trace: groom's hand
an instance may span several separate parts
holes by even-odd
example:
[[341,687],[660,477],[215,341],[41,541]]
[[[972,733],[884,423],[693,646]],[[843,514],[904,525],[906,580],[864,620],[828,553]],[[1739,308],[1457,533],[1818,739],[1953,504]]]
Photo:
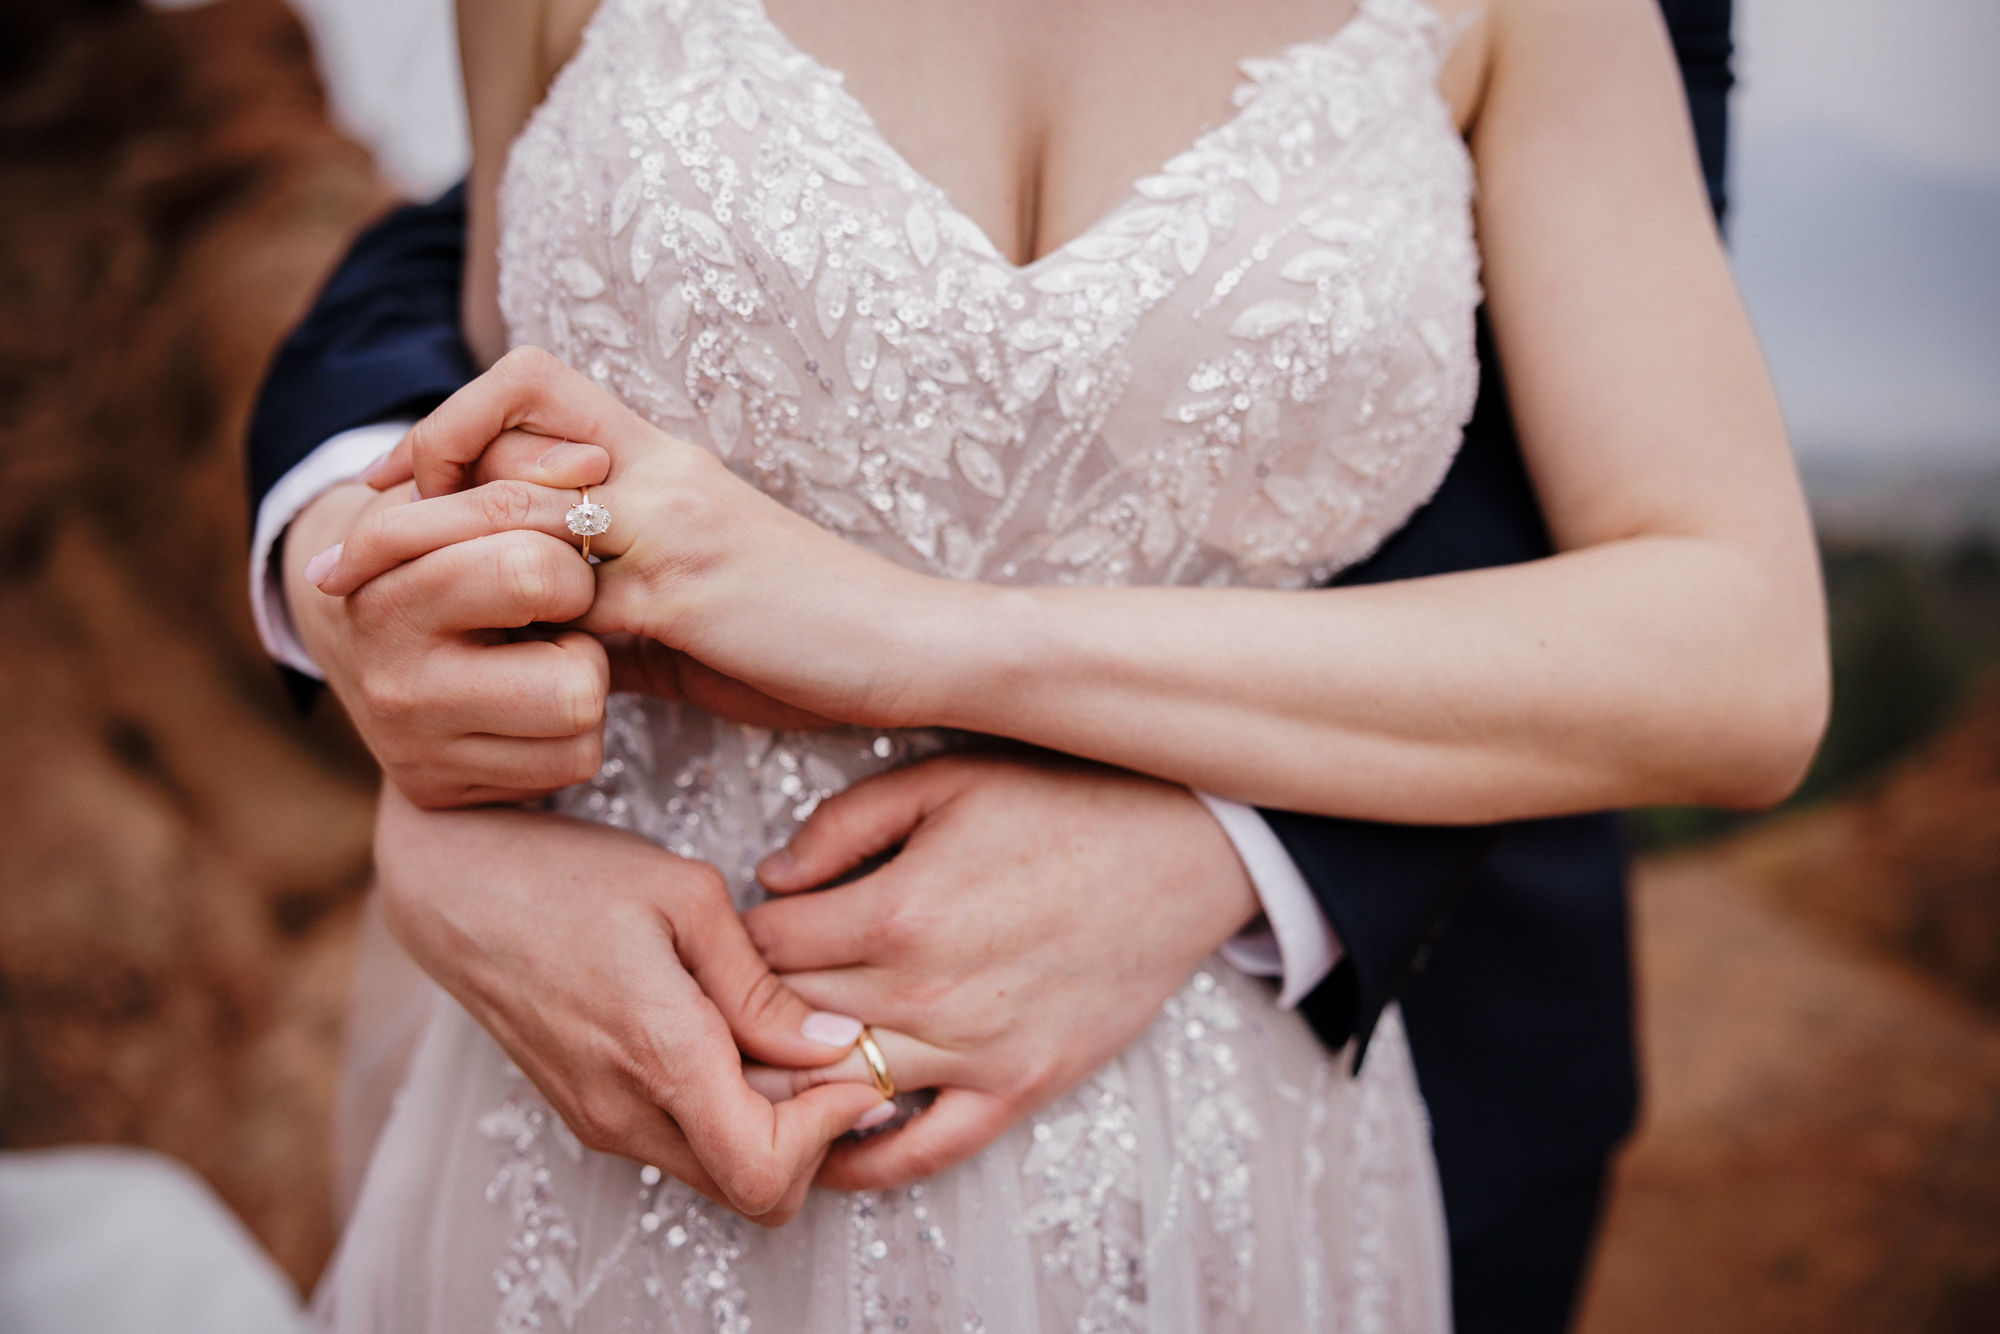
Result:
[[374,494],[366,486],[343,487],[301,515],[286,543],[288,598],[304,640],[375,755],[402,791],[426,808],[515,800],[582,781],[596,771],[606,688],[690,702],[706,712],[757,727],[792,730],[824,727],[829,720],[777,700],[653,641],[620,635],[594,642],[576,633],[513,642],[503,631],[578,618],[592,605],[598,583],[564,521],[582,486],[598,485],[609,462],[602,449],[511,429],[492,441],[471,474],[471,489],[413,502],[405,485]]
[[575,548],[549,535],[506,527],[502,521],[536,488],[522,484],[518,496],[476,492],[453,498],[464,509],[481,512],[488,534],[436,545],[345,596],[331,596],[317,587],[340,544],[368,544],[410,508],[408,488],[379,494],[357,484],[333,488],[295,519],[285,541],[285,596],[301,639],[367,746],[397,789],[424,808],[519,800],[585,780],[601,763],[601,726],[611,670],[602,644],[584,633],[517,636],[523,626],[571,621],[591,606],[596,579]]
[[[1254,888],[1225,833],[1188,790],[1122,771],[1064,760],[945,757],[868,780],[822,804],[789,846],[760,867],[760,878],[779,896],[745,914],[751,937],[774,969],[809,1003],[861,1017],[876,1026],[893,1075],[906,1087],[938,1086],[932,1108],[893,1132],[834,1147],[819,1183],[852,1190],[888,1188],[928,1176],[979,1151],[1017,1120],[1070,1090],[1142,1032],[1196,965],[1260,911]],[[820,1071],[752,1071],[757,1086],[777,1095],[831,1077],[866,1077],[856,1056]],[[878,870],[828,890],[807,891],[900,844],[900,851]]]
[[773,976],[750,944],[718,873],[623,832],[558,816],[513,810],[425,812],[385,790],[376,834],[383,919],[416,961],[490,1033],[586,1146],[659,1167],[743,1215],[772,1226],[794,1215],[829,1143],[884,1103],[869,1082],[823,1082],[808,1094],[773,1105],[745,1082],[738,1052],[793,1068],[826,1065],[848,1050],[860,1025],[837,1014],[817,1014]]

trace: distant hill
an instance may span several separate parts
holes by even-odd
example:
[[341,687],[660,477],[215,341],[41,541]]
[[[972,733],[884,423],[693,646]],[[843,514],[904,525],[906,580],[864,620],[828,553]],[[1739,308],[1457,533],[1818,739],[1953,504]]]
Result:
[[1803,479],[1822,540],[1849,542],[1906,540],[1924,543],[1952,542],[1980,534],[2000,542],[2000,422],[1996,422],[1994,447],[1988,459],[1928,460],[1889,455],[1877,458],[1818,457],[1806,451],[1802,463]]

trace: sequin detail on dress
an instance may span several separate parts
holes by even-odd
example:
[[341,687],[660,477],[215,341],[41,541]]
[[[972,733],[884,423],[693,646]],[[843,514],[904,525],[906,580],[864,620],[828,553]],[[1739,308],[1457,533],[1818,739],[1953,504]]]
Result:
[[753,0],[609,0],[514,150],[503,186],[502,305],[516,341],[537,342],[598,379],[667,429],[706,445],[786,503],[894,559],[956,577],[1028,582],[1242,582],[1298,587],[1368,553],[1429,494],[1447,466],[1476,388],[1471,315],[1478,296],[1467,155],[1435,90],[1439,20],[1413,0],[1371,0],[1333,37],[1245,63],[1234,114],[1133,186],[1124,203],[1047,257],[1016,267],[887,143],[838,77],[792,47]]
[[[1476,389],[1472,316],[1479,297],[1467,155],[1435,86],[1447,35],[1420,0],[1369,0],[1332,36],[1244,64],[1231,115],[1132,186],[1121,204],[1046,257],[1014,266],[886,141],[837,76],[792,46],[755,0],[607,0],[514,147],[501,185],[500,296],[513,341],[542,345],[799,512],[911,568],[1000,583],[1305,585],[1370,552],[1428,496],[1448,467]],[[1422,1111],[1393,1009],[1355,1080],[1260,986],[1209,960],[1126,1052],[971,1161],[899,1192],[811,1195],[799,1217],[775,1232],[748,1226],[655,1171],[586,1151],[461,1011],[435,1021],[438,1070],[418,1065],[411,1086],[430,1111],[401,1133],[452,1145],[431,1225],[498,1240],[474,1257],[496,1313],[449,1327],[762,1331],[1444,1330],[1443,1234]],[[604,769],[556,805],[721,867],[743,907],[757,898],[752,867],[835,791],[963,740],[934,732],[778,734],[719,722],[689,707],[619,696],[608,711]]]

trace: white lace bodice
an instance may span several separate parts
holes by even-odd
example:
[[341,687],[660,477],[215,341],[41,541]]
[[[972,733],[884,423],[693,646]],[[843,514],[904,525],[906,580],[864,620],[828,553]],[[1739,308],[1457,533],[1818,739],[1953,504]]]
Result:
[[512,151],[501,189],[501,303],[514,341],[539,344],[589,374],[670,432],[705,446],[788,505],[896,559],[953,577],[1013,582],[1306,584],[1368,553],[1430,495],[1450,461],[1477,387],[1472,318],[1478,295],[1467,153],[1436,90],[1443,25],[1419,0],[1368,0],[1333,36],[1244,63],[1234,114],[1129,189],[1129,198],[1069,243],[1018,267],[885,141],[839,76],[792,47],[755,0],[607,0]]

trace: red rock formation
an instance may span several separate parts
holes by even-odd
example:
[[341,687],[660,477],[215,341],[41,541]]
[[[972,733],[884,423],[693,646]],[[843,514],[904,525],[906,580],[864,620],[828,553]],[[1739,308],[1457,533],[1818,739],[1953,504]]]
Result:
[[[0,464],[0,1026],[0,1145],[109,1141],[153,1145],[199,1167],[303,1285],[319,1270],[332,1240],[327,1127],[356,904],[366,873],[369,772],[342,731],[295,720],[253,641],[244,607],[239,439],[263,362],[349,236],[386,198],[363,154],[328,129],[302,34],[278,0],[221,0],[205,9],[163,14],[105,0],[20,0],[0,25]],[[2000,852],[2000,694],[1926,754],[1858,800],[1760,829],[1721,850],[1646,867],[1636,893],[1649,1102],[1645,1127],[1624,1165],[1584,1324],[1589,1331],[1955,1331],[1990,1328],[2000,1289],[2000,1042],[1993,1017],[1934,985],[1935,977],[1992,1006]]]
[[1801,917],[1843,944],[1901,959],[1933,975],[1976,1004],[2000,1014],[2000,678],[1993,679],[1940,735],[1865,790],[1826,809],[1814,809],[1763,825],[1725,846],[1729,867],[1773,904]]
[[366,874],[368,779],[349,742],[296,723],[255,643],[245,611],[240,439],[262,365],[352,231],[386,201],[366,156],[327,127],[303,34],[278,0],[230,0],[173,14],[112,6],[40,7],[42,40],[0,92],[0,416],[0,884],[0,1142],[10,1146],[112,1141],[159,1147],[199,1167],[303,1284],[330,1248],[326,1127],[354,908]]

